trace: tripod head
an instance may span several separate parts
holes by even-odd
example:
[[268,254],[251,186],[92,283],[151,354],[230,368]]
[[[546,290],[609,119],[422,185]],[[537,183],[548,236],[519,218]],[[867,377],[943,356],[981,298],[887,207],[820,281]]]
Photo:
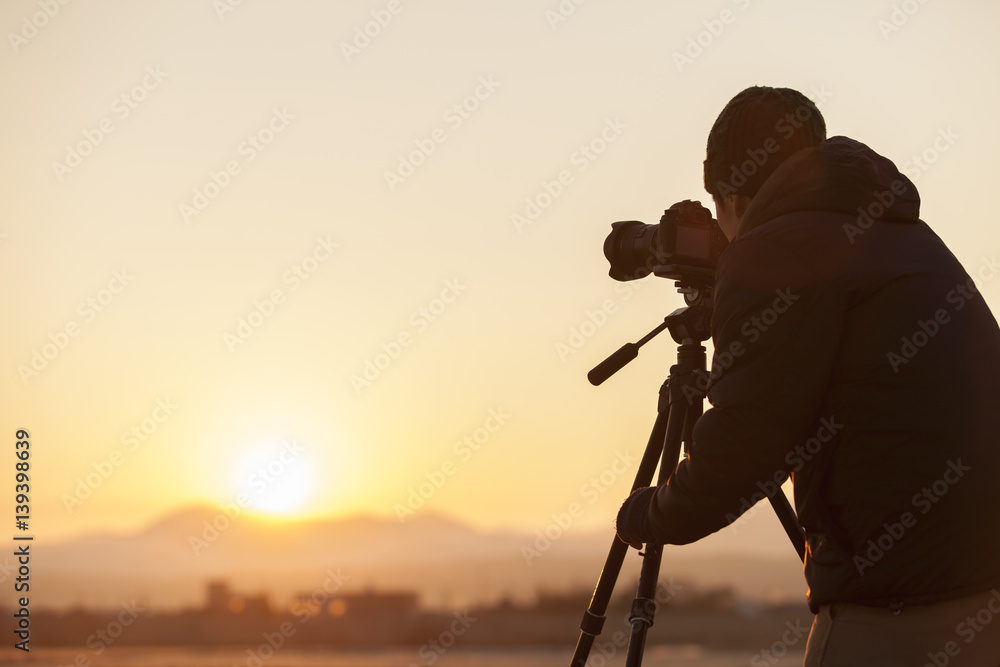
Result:
[[714,292],[710,282],[705,281],[703,276],[697,276],[693,281],[687,271],[680,272],[677,267],[668,267],[672,274],[679,278],[675,283],[678,293],[683,295],[687,306],[677,309],[664,318],[664,322],[655,328],[636,343],[627,343],[599,364],[588,373],[588,380],[595,386],[599,385],[638,356],[639,348],[667,328],[674,341],[680,345],[696,345],[710,338],[711,334],[712,304]]

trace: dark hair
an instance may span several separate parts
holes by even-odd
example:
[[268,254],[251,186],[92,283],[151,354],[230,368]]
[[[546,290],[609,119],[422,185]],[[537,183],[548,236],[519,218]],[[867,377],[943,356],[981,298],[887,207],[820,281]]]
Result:
[[767,179],[786,158],[802,149],[816,145],[827,139],[825,122],[817,106],[800,92],[792,89],[755,86],[746,89],[734,96],[718,116],[708,136],[704,173],[705,189],[716,198],[733,192],[753,197]]

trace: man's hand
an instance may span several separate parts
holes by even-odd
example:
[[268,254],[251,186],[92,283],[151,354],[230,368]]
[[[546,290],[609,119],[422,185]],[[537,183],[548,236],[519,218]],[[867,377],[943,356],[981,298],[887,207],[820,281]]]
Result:
[[650,506],[656,487],[645,487],[636,490],[626,499],[617,516],[616,527],[618,538],[636,549],[641,549],[643,543],[655,541],[653,536],[648,517]]

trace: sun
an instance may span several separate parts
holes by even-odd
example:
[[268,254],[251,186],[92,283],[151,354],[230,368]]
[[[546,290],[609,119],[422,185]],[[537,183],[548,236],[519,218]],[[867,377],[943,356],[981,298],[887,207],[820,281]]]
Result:
[[292,439],[279,442],[264,443],[249,448],[242,453],[234,475],[237,494],[242,494],[248,509],[264,514],[285,517],[304,513],[315,492],[315,478],[314,469],[304,449]]

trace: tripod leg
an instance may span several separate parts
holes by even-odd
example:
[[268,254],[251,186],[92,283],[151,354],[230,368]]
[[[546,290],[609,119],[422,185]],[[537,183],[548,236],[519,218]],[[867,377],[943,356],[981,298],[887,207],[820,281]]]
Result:
[[[591,601],[580,624],[581,632],[571,663],[571,667],[584,667],[597,637],[601,632],[606,618],[606,612],[618,577],[629,547],[615,536]],[[659,410],[632,487],[633,491],[649,485],[653,477],[663,446],[667,431],[669,412],[665,410]],[[668,390],[666,382],[661,389],[661,397]],[[661,399],[661,405],[666,402]]]
[[[646,544],[640,574],[638,590],[631,609],[630,620],[632,627],[625,665],[636,667],[641,664],[648,630],[652,625],[656,607],[656,594],[663,547],[658,544]],[[657,484],[665,483],[676,466],[680,453],[688,415],[683,401],[671,400],[668,415],[667,427],[662,447],[662,460]]]
[[783,491],[779,488],[777,492],[768,498],[777,516],[799,556],[801,560],[805,561],[805,534],[803,528],[798,522],[797,517],[795,513]]

